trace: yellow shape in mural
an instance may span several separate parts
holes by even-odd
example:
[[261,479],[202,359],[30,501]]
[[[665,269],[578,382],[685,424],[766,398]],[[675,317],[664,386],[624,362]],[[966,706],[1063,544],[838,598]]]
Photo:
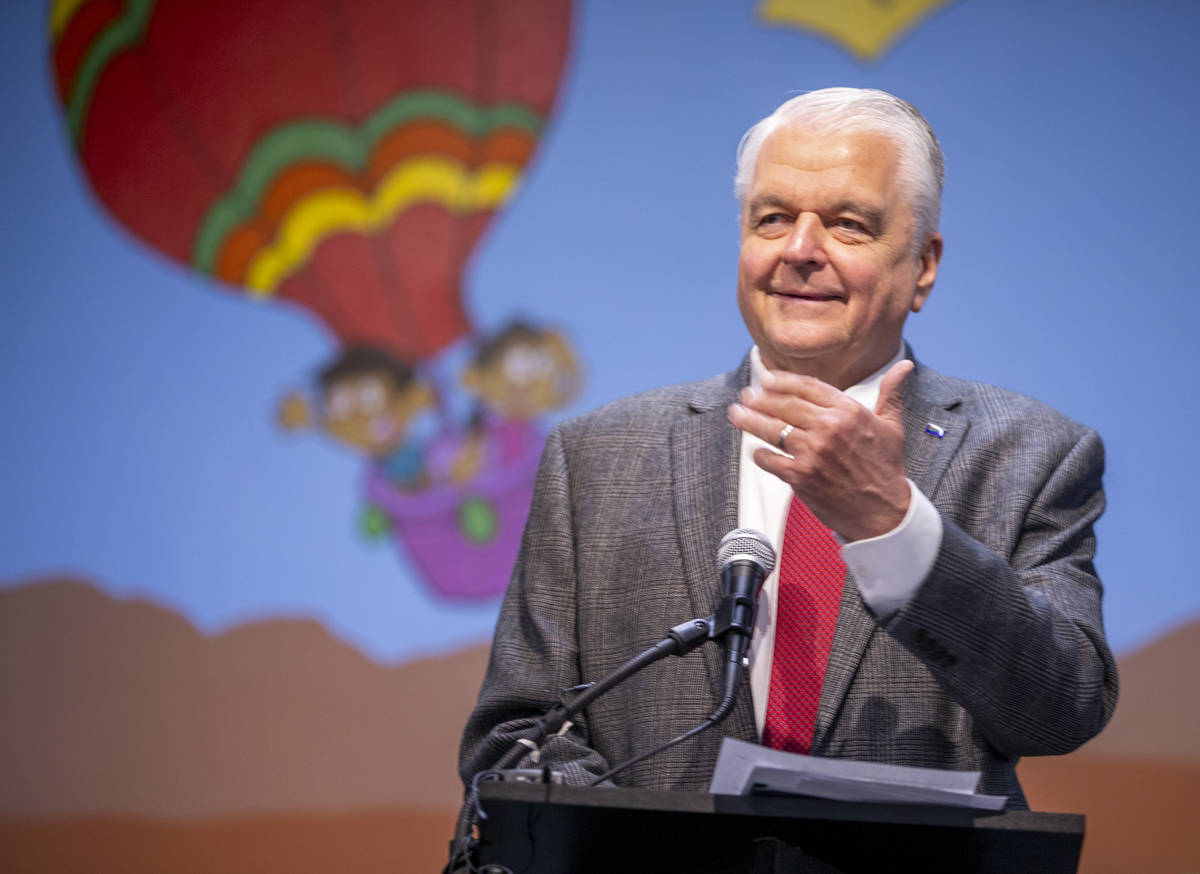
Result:
[[762,0],[758,14],[767,22],[798,27],[826,36],[846,48],[862,61],[877,60],[899,36],[936,9],[949,4],[953,0]]

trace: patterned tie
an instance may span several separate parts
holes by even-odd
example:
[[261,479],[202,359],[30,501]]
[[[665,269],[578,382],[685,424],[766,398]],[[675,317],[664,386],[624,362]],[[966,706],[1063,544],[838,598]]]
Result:
[[762,738],[763,745],[782,750],[806,754],[810,751],[820,696],[834,632],[847,568],[831,531],[816,519],[801,500],[793,498],[787,520],[781,554],[775,622],[774,652],[769,693]]

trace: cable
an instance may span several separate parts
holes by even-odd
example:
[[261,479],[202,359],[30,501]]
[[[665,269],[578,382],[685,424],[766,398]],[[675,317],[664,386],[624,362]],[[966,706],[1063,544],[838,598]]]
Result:
[[594,779],[588,786],[593,787],[632,766],[694,736],[716,724],[719,720],[710,717],[701,724],[679,736],[649,751],[632,758]]

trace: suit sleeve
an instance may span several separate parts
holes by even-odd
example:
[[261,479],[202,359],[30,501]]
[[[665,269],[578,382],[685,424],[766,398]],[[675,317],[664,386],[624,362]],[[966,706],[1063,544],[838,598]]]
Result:
[[[476,774],[494,765],[569,688],[581,683],[577,629],[575,542],[567,465],[560,428],[555,428],[547,438],[522,543],[497,623],[487,670],[476,706],[466,726],[460,750],[460,775],[468,785]],[[582,786],[609,769],[604,759],[587,745],[587,727],[581,713],[571,730],[544,743],[537,766],[546,765],[563,770],[567,782]],[[535,767],[528,754],[515,767]]]
[[[934,566],[909,603],[885,624],[889,634],[925,663],[943,689],[969,713],[987,742],[1006,756],[1059,754],[1071,751],[1097,734],[1113,713],[1117,695],[1116,665],[1104,639],[1101,611],[1101,586],[1093,565],[1095,542],[1093,526],[1103,510],[1103,446],[1095,432],[1077,427],[1051,451],[1026,452],[1007,444],[994,448],[993,477],[964,474],[954,490],[972,495],[973,511],[960,514],[943,513],[943,539]],[[1028,488],[1011,486],[1014,481],[1031,484]]]

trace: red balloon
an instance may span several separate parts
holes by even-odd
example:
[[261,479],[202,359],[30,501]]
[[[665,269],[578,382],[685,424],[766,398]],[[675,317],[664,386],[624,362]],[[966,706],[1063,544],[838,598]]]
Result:
[[130,0],[57,3],[51,21],[55,78],[80,161],[97,196],[122,224],[158,251],[241,292],[290,300],[318,316],[345,345],[363,343],[385,348],[407,361],[429,357],[470,329],[459,286],[464,265],[491,217],[514,192],[553,105],[567,49],[570,0]]

